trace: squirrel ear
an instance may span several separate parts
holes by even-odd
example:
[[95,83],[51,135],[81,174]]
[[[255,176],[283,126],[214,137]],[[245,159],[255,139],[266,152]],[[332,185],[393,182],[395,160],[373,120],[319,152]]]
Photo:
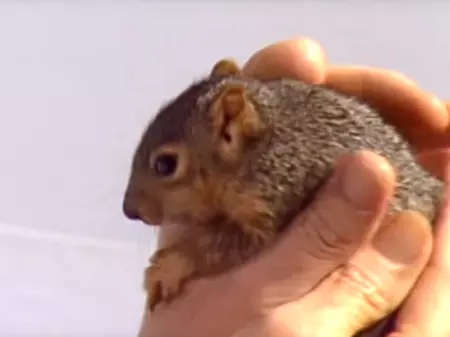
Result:
[[239,75],[241,73],[241,69],[237,63],[234,60],[230,59],[221,59],[214,65],[210,73],[210,77],[217,76]]
[[245,87],[240,84],[227,84],[220,92],[212,105],[212,109],[214,132],[219,142],[220,151],[223,157],[230,160],[237,159],[244,149],[251,141],[258,140],[261,136],[265,128],[265,126],[258,112],[248,96]]

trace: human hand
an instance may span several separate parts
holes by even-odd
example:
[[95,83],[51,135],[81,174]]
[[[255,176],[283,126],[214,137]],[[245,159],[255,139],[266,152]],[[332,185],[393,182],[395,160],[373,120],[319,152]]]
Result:
[[[327,65],[324,51],[316,42],[306,39],[279,42],[258,52],[247,62],[247,70],[250,75],[266,79],[284,77],[300,78],[312,83],[323,84],[340,92],[356,96],[378,108],[385,117],[394,123],[415,148],[419,162],[440,178],[450,181],[450,156],[448,148],[450,144],[449,119],[450,111],[450,101],[445,102],[419,88],[414,82],[403,75],[396,72],[368,67]],[[446,317],[450,311],[450,193],[447,190],[441,217],[435,226],[433,254],[417,284],[399,314],[395,330],[389,337],[436,336],[450,336],[450,323]]]
[[[365,249],[358,250],[359,246],[376,228],[382,215],[380,207],[389,197],[390,183],[385,182],[378,187],[378,199],[374,197],[372,215],[363,219],[353,210],[347,210],[345,221],[338,221],[333,214],[333,222],[321,224],[326,235],[343,228],[347,230],[344,245],[334,249],[342,253],[316,260],[313,268],[305,270],[300,253],[306,251],[312,254],[321,250],[320,240],[304,242],[298,235],[290,236],[291,245],[280,243],[279,250],[295,252],[270,259],[270,255],[261,260],[260,275],[249,267],[213,280],[201,280],[193,283],[185,297],[169,306],[158,310],[150,317],[145,317],[141,336],[175,336],[191,334],[197,336],[229,336],[248,322],[262,308],[254,301],[261,298],[272,299],[277,295],[277,300],[265,305],[266,309],[281,308],[273,311],[259,328],[265,327],[267,335],[272,323],[290,311],[286,309],[300,304],[311,315],[311,303],[321,311],[324,291],[331,299],[334,292],[342,315],[347,310],[365,309],[372,298],[381,292],[385,299],[385,305],[358,317],[349,313],[339,320],[340,326],[328,327],[335,335],[347,333],[361,325],[384,315],[400,302],[412,285],[426,257],[430,241],[428,229],[419,216],[409,213],[399,216],[382,228],[401,228],[403,232],[400,241],[405,242],[404,252],[408,251],[417,258],[402,264],[381,264],[377,267],[385,271],[386,280],[373,285],[373,292],[365,297],[366,301],[358,302],[354,294],[364,293],[364,284],[356,283],[356,288],[341,286],[337,288],[335,280],[341,274],[337,271],[318,288],[323,290],[310,292],[319,280],[318,275],[324,276],[344,264],[350,271],[344,279],[345,284],[351,285],[360,268],[366,268],[368,259],[376,259],[384,254],[366,242]],[[247,64],[246,73],[262,78],[273,75],[279,77],[289,75],[313,83],[324,83],[340,91],[358,96],[375,105],[388,103],[382,110],[391,118],[400,122],[406,106],[410,109],[408,121],[418,120],[422,129],[442,135],[445,118],[439,106],[429,96],[412,85],[395,83],[395,77],[385,72],[363,68],[347,68],[327,67],[321,49],[309,41],[292,41],[269,47],[262,53],[258,53]],[[387,166],[370,156],[365,158],[352,171],[364,170],[364,161],[374,161],[370,175],[383,179]],[[277,282],[272,283],[273,295],[256,294],[251,290],[258,289],[254,282],[268,283],[275,278]],[[318,202],[316,211],[322,209],[320,202],[334,194],[339,201],[339,191],[329,189]],[[395,101],[396,93],[411,98],[414,104]],[[277,272],[283,275],[299,275],[297,281],[276,277]],[[404,128],[400,131],[413,136],[417,134],[417,129]],[[391,90],[369,91],[370,85],[381,88],[388,86]],[[388,289],[383,288],[397,278],[403,281]],[[361,84],[350,86],[345,81],[345,74],[350,74],[351,82]],[[323,320],[320,325],[309,324],[309,329],[325,328]],[[296,261],[287,261],[286,257],[295,254],[299,256]],[[319,237],[323,236],[320,224],[315,224]],[[303,299],[283,306],[278,306],[299,297]],[[386,234],[385,244],[397,235]],[[328,303],[334,316],[338,307]],[[357,251],[357,260],[349,260],[350,256]],[[306,322],[297,318],[286,322]],[[416,235],[425,241],[417,242]],[[353,298],[346,290],[352,289]],[[227,290],[232,295],[225,295],[223,290]],[[380,273],[376,270],[367,273]],[[365,193],[371,194],[368,188]],[[368,271],[364,269],[362,275]]]

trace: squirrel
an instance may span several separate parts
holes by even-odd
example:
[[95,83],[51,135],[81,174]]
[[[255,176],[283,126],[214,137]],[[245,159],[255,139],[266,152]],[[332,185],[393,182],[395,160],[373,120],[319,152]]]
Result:
[[409,210],[419,211],[431,221],[435,219],[444,184],[418,164],[408,142],[374,109],[363,102],[319,85],[313,85],[289,78],[264,81],[245,77],[234,59],[224,58],[215,63],[209,74],[196,81],[159,110],[144,132],[134,153],[128,182],[123,201],[123,212],[127,218],[154,225],[179,224],[188,227],[187,233],[172,244],[156,251],[146,272],[146,287],[149,294],[148,306],[152,312],[158,303],[170,301],[181,294],[186,283],[191,279],[215,275],[244,263],[271,245],[299,211],[308,205],[332,172],[334,162],[338,156],[359,150],[370,150],[387,158],[397,172],[397,187],[389,208],[390,212]]

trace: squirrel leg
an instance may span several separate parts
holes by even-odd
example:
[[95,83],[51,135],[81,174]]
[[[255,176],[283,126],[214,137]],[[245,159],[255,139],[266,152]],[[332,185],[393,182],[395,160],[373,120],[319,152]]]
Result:
[[196,269],[194,261],[184,247],[178,243],[173,245],[159,250],[151,257],[151,266],[146,269],[145,280],[145,287],[148,293],[148,307],[152,312],[156,305],[162,302],[168,302],[181,293],[184,285],[193,275]]

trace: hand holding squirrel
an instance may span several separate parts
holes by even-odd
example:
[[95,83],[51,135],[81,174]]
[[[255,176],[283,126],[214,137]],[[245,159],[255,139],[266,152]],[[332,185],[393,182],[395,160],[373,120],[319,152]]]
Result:
[[306,244],[306,246],[307,246],[307,245]]

